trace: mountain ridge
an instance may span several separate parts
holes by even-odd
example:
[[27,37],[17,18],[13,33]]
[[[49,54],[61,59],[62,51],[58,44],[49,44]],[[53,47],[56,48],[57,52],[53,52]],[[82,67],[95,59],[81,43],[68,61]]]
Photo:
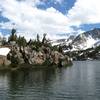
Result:
[[[74,50],[84,50],[92,47],[96,45],[99,45],[100,43],[97,41],[100,41],[100,28],[95,28],[89,31],[83,32],[85,33],[80,33],[80,34],[76,36],[77,35],[71,35],[65,39],[62,39],[56,40],[53,42],[52,43],[53,45],[62,46],[66,45],[66,49],[73,51]],[[70,45],[72,49],[69,49],[68,46]]]

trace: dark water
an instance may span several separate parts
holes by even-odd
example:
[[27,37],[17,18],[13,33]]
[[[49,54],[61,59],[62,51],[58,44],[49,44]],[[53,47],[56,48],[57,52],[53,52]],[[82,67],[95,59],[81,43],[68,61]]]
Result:
[[0,72],[0,100],[100,100],[100,61],[90,61],[84,62],[84,61],[82,62],[74,62],[74,65],[71,67],[59,69],[50,69],[32,70],[16,71],[12,72]]

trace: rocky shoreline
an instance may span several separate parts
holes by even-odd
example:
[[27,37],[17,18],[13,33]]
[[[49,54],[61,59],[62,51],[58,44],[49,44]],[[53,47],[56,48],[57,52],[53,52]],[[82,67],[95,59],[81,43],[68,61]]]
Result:
[[4,69],[11,70],[12,70],[24,68],[39,68],[54,67],[65,67],[72,64],[72,60],[66,55],[65,55],[62,53],[61,52],[52,50],[48,47],[42,46],[39,51],[33,50],[30,46],[22,47],[16,46],[11,47],[13,48],[9,48],[11,49],[7,56],[0,56],[0,70],[6,70]]
[[[66,55],[64,55],[63,51],[61,46],[52,46],[50,42],[50,40],[46,39],[46,34],[43,34],[43,37],[41,41],[38,34],[37,35],[37,36],[35,40],[31,40],[31,38],[28,42],[24,37],[17,37],[16,33],[16,29],[12,29],[11,34],[8,39],[8,41],[4,41],[3,39],[3,43],[2,45],[3,47],[7,47],[7,48],[4,53],[3,48],[0,48],[1,52],[0,55],[1,53],[0,60],[0,65],[2,66],[1,69],[6,68],[15,68],[13,69],[19,68],[17,69],[24,68],[22,67],[26,65],[31,66],[30,65],[34,66],[33,69],[36,65],[36,68],[38,68],[38,66],[47,66],[51,67],[54,66],[61,67],[65,67],[72,64],[72,61],[70,57]],[[2,67],[4,66],[9,66],[7,67]],[[10,50],[8,53],[9,48]],[[6,55],[4,54],[7,53]],[[26,66],[25,68],[27,68]],[[30,68],[32,67],[28,67]]]
[[67,65],[72,62],[70,58],[69,57],[64,55],[61,53],[57,51],[52,50],[48,47],[43,46],[39,49],[42,49],[38,51],[34,50],[28,46],[24,47],[15,47],[17,46],[13,47],[7,56],[7,59],[11,61],[11,63],[13,66],[16,65],[27,64],[37,66],[45,66],[43,65],[47,66],[51,66],[55,65],[59,67],[62,67]]

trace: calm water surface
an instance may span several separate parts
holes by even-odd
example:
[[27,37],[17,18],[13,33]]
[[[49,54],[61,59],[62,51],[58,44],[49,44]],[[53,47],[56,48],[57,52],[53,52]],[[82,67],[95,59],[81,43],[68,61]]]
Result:
[[0,100],[100,100],[100,61],[82,61],[84,62],[79,61],[81,62],[74,62],[73,66],[71,67],[59,69],[52,69],[28,70],[19,71],[7,72],[0,72]]

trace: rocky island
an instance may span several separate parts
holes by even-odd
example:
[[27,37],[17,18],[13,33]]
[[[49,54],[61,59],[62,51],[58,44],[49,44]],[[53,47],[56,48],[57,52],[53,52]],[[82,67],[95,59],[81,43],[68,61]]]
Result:
[[50,67],[54,66],[58,67],[62,67],[66,66],[65,67],[72,64],[72,60],[68,56],[63,54],[63,51],[61,47],[59,46],[52,46],[50,42],[51,41],[46,39],[46,34],[43,34],[43,39],[40,41],[39,35],[37,33],[37,38],[34,40],[31,39],[27,42],[25,38],[23,37],[17,37],[16,32],[16,30],[14,29],[12,29],[11,34],[7,42],[4,38],[2,41],[2,44],[0,49],[2,49],[1,51],[5,51],[3,50],[6,49],[7,49],[4,54],[1,52],[0,55],[0,64],[1,68],[0,69],[9,68],[26,68],[30,66],[34,68],[38,68],[38,66],[43,67],[48,67],[46,66]]

